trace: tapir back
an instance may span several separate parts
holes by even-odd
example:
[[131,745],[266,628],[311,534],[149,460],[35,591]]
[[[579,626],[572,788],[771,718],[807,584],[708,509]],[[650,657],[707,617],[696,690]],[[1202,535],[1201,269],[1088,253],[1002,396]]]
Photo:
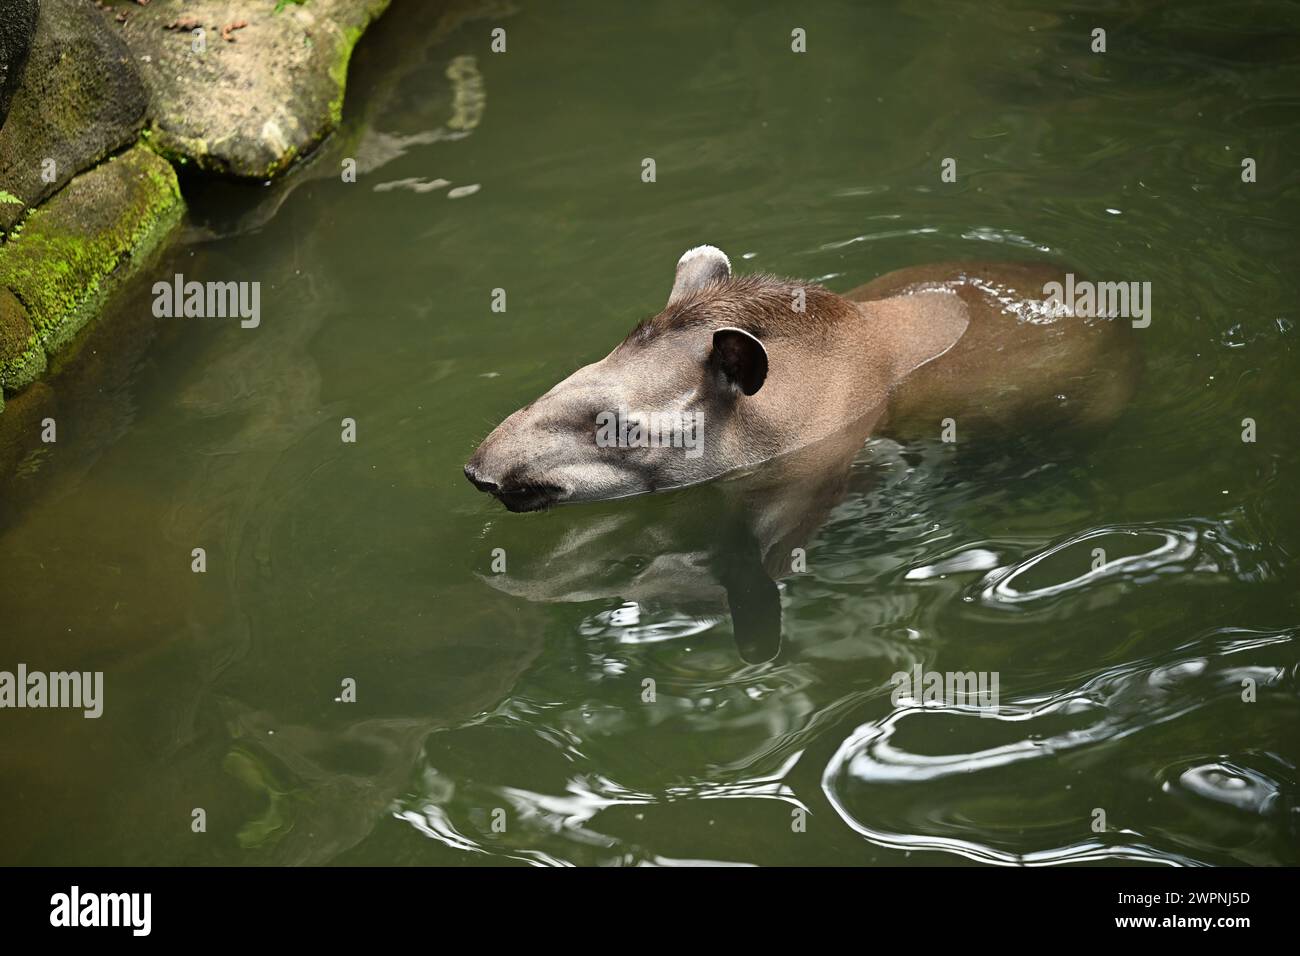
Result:
[[1065,270],[1049,265],[1013,263],[957,262],[902,269],[885,275],[845,295],[852,301],[863,303],[923,297],[916,294],[946,290],[957,295],[968,311],[968,328],[950,348],[903,378],[893,389],[886,416],[876,433],[896,437],[936,436],[945,418],[986,430],[1018,429],[1024,426],[1063,423],[1086,425],[1108,423],[1123,410],[1135,387],[1140,365],[1128,319],[1080,316],[1067,309],[1052,309],[1047,303],[1046,285],[1065,281]]

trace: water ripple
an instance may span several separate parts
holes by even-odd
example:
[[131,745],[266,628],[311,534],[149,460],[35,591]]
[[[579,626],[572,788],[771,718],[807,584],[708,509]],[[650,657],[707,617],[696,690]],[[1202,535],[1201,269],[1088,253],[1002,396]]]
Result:
[[[1260,854],[1259,843],[1276,853],[1294,824],[1297,789],[1295,767],[1283,758],[1242,749],[1233,757],[1173,756],[1144,784],[1136,755],[1177,747],[1164,727],[1215,726],[1228,712],[1250,714],[1267,723],[1289,720],[1288,714],[1271,712],[1268,703],[1295,706],[1298,631],[1256,632],[1231,629],[1207,633],[1161,659],[1109,668],[1074,687],[1005,701],[994,712],[973,707],[906,706],[861,724],[840,745],[825,767],[821,787],[836,813],[857,832],[880,846],[950,852],[981,862],[1016,864],[1079,862],[1104,858],[1186,865],[1216,858],[1245,862]],[[1206,804],[1225,806],[1248,819],[1236,828],[1252,835],[1234,849],[1199,847],[1197,854],[1169,835],[1169,821]],[[1020,808],[1013,818],[999,812],[999,796],[1022,786]],[[1135,808],[1132,787],[1147,789],[1149,799]],[[1119,743],[1141,733],[1147,745],[1136,749]],[[1121,811],[1120,786],[1129,798]]]

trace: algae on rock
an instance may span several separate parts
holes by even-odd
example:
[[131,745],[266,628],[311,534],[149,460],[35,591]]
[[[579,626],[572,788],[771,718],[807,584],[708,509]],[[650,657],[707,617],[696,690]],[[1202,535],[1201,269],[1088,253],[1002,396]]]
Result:
[[[160,243],[179,221],[183,206],[173,167],[146,147],[138,146],[74,178],[66,187],[28,216],[21,234],[0,249],[0,286],[9,289],[30,326],[31,332],[46,354],[52,355],[67,345],[98,309],[113,282]],[[6,388],[15,389],[26,375],[32,361],[30,340],[26,348],[0,352],[0,372]],[[14,320],[11,327],[18,329],[16,345],[21,346],[21,322]]]

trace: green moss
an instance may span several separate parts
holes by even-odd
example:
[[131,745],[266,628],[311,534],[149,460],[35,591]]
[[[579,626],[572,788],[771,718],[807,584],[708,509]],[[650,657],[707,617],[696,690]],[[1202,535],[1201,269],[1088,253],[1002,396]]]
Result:
[[6,390],[15,391],[28,385],[44,372],[46,365],[45,352],[24,308],[15,296],[7,289],[0,287],[0,395]]
[[329,114],[332,127],[337,127],[341,121],[348,68],[353,51],[364,32],[365,26],[343,29],[342,45],[330,70],[330,76],[336,87],[336,91],[329,104]]
[[186,137],[154,125],[145,130],[144,145],[175,165],[185,166],[193,159],[203,166],[203,159],[209,155],[208,143],[200,137]]
[[37,336],[33,333],[21,345],[21,351],[0,363],[0,399],[5,391],[15,392],[29,385],[45,372],[47,365],[45,352]]
[[25,309],[38,340],[51,355],[67,344],[99,308],[110,282],[129,262],[150,252],[178,220],[183,207],[173,169],[149,149],[137,147],[75,178],[62,190],[28,216],[22,236],[0,249],[0,284],[11,290]]

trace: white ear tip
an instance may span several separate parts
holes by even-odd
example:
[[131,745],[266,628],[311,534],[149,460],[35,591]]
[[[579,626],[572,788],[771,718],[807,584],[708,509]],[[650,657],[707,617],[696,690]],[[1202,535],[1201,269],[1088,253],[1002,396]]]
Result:
[[705,244],[688,249],[681,257],[677,264],[679,268],[688,262],[698,258],[706,258],[719,259],[725,264],[727,272],[731,274],[731,264],[729,258],[716,246]]

